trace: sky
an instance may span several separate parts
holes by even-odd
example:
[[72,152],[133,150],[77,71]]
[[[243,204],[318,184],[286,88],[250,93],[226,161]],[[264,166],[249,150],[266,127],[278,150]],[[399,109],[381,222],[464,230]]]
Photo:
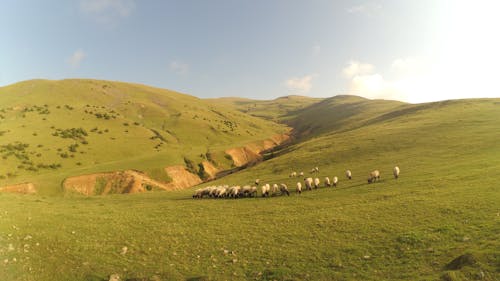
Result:
[[1,0],[0,12],[0,86],[32,79],[88,78],[139,83],[173,90],[203,98],[234,96],[258,99],[269,99],[289,95],[328,97],[341,94],[352,94],[370,98],[394,99],[414,103],[463,98],[500,97],[500,32],[500,1],[423,0],[351,1],[305,0],[216,0],[206,1],[184,0],[150,0],[146,1],[124,0]]

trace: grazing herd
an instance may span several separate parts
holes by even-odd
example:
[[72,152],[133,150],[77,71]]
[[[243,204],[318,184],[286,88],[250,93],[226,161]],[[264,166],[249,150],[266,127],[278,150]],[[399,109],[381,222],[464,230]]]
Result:
[[[238,185],[232,186],[227,185],[213,186],[209,186],[197,189],[194,191],[193,198],[234,198],[257,197],[258,190],[257,187],[260,183],[260,179],[255,179],[255,186],[246,185],[242,187]],[[287,185],[283,183],[277,184],[276,183],[272,184],[272,185],[268,183],[261,185],[261,196],[266,197],[282,195],[291,196]],[[303,185],[300,181],[296,183],[296,193],[301,194],[304,186],[304,191],[309,191],[313,189],[318,189],[321,185],[321,180],[317,177],[305,177]],[[369,175],[367,180],[369,184],[380,181],[380,170],[373,170]],[[330,181],[329,177],[324,177],[324,187],[337,187],[339,180],[337,176],[334,176]],[[400,170],[398,166],[393,167],[393,174],[395,179],[399,179]],[[295,172],[289,173],[289,177],[303,177],[305,173],[301,172],[299,173]],[[345,175],[348,180],[352,180],[352,173],[350,170],[346,170]],[[315,167],[309,172],[312,174],[319,173],[319,167]]]

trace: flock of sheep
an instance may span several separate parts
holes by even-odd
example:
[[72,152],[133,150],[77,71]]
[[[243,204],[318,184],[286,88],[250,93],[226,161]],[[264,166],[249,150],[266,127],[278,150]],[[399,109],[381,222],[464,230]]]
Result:
[[[206,197],[213,198],[232,198],[253,197],[257,197],[257,187],[260,183],[260,179],[255,179],[255,186],[246,185],[242,187],[240,186],[230,186],[226,185],[212,186],[196,189],[192,197],[195,198],[202,198]],[[268,183],[261,185],[261,193],[262,197],[265,197],[281,195],[290,195],[290,193],[287,185],[283,183],[279,184],[271,184]],[[310,190],[320,188],[321,183],[320,179],[317,177],[308,177],[304,179],[304,190]],[[337,187],[339,181],[337,176],[334,176],[331,181],[329,177],[324,177],[324,187]],[[375,170],[369,173],[369,176],[367,180],[369,184],[380,180],[380,170]],[[395,166],[393,170],[394,179],[398,179],[400,172],[399,166]],[[303,186],[301,182],[296,182],[296,193],[301,194],[303,189]],[[304,173],[292,172],[288,177],[303,177]],[[350,170],[346,170],[346,178],[350,180],[352,179],[352,173]],[[319,173],[319,167],[315,167],[309,172],[314,173]]]

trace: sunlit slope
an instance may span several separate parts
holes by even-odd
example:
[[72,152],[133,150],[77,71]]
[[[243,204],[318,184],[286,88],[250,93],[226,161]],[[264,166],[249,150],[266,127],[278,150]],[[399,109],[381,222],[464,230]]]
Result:
[[285,122],[294,128],[295,136],[302,137],[310,137],[329,132],[347,130],[360,127],[366,125],[368,121],[380,115],[390,112],[396,108],[406,106],[402,102],[387,100],[371,100],[356,96],[345,95],[341,95],[325,99],[301,109],[286,117]]
[[195,97],[166,90],[141,85],[107,81],[85,80],[66,80],[58,81],[32,80],[0,88],[0,139],[2,162],[0,169],[0,185],[21,182],[59,183],[67,175],[132,168],[144,171],[155,169],[174,164],[184,164],[185,157],[198,164],[208,152],[221,150],[272,136],[285,131],[284,127]]

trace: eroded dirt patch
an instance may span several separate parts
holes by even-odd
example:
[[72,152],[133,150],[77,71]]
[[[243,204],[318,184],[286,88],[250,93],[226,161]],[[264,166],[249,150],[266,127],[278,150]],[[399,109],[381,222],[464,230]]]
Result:
[[261,161],[262,157],[261,152],[268,150],[288,140],[290,136],[286,134],[276,135],[268,139],[261,141],[257,141],[246,145],[242,147],[238,147],[229,149],[224,152],[232,157],[233,162],[236,167],[240,167],[245,165],[249,163]]
[[0,192],[16,193],[25,194],[32,194],[36,193],[36,189],[33,183],[22,183],[20,184],[12,185],[1,187],[0,188]]

